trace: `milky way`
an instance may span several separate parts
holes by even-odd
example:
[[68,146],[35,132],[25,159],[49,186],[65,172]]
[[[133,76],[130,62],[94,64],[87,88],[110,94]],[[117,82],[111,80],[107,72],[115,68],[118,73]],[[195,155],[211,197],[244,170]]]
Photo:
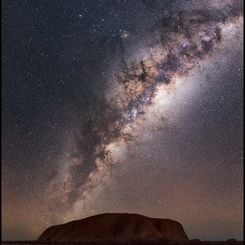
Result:
[[75,0],[68,5],[66,1],[36,1],[27,0],[23,1],[3,1],[3,153],[3,196],[3,239],[11,240],[36,239],[44,229],[49,226],[106,212],[122,212],[137,213],[151,217],[174,219],[182,223],[189,237],[210,240],[222,240],[230,238],[242,239],[242,205],[243,201],[242,186],[243,177],[242,172],[243,147],[242,140],[243,81],[242,45],[243,31],[243,1],[239,0]]
[[[222,33],[227,25],[235,25],[241,21],[241,1],[234,1],[213,9],[193,9],[189,11],[185,10],[162,18],[155,30],[148,34],[148,44],[127,57],[122,39],[118,41],[119,58],[120,68],[116,68],[107,75],[108,83],[105,93],[105,99],[100,99],[100,106],[94,113],[90,114],[88,119],[82,123],[80,134],[76,139],[76,151],[71,154],[70,162],[66,164],[59,174],[51,183],[49,187],[50,196],[56,200],[62,198],[64,211],[69,207],[68,216],[64,216],[64,220],[69,219],[69,214],[75,210],[80,212],[96,197],[96,192],[103,190],[103,184],[110,178],[112,165],[120,163],[121,156],[126,155],[127,144],[134,142],[137,135],[133,132],[147,120],[155,120],[147,118],[146,114],[158,103],[155,99],[161,96],[161,100],[166,100],[174,94],[179,85],[178,81],[185,77],[203,60],[208,60],[218,47],[222,45]],[[155,110],[159,120],[164,120],[164,113]],[[58,188],[58,197],[52,193]],[[168,110],[168,105],[163,105],[164,109]],[[70,205],[74,206],[72,211]]]

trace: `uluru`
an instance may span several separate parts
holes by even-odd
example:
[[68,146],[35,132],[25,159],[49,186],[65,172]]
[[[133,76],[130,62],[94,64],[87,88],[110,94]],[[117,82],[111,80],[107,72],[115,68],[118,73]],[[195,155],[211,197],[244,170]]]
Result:
[[139,214],[117,213],[108,213],[92,216],[84,219],[72,221],[66,224],[56,225],[50,227],[41,234],[37,241],[42,242],[79,242],[87,240],[139,240],[160,239],[176,241],[188,241],[188,238],[182,226],[179,222],[169,219],[151,218]]

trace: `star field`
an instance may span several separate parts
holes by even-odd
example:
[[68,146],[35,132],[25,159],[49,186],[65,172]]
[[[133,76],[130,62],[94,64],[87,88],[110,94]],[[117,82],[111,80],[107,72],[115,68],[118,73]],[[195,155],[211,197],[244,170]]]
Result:
[[35,240],[46,227],[100,213],[113,212],[139,213],[147,216],[174,219],[182,223],[189,237],[207,240],[224,240],[230,238],[242,239],[243,207],[242,173],[243,151],[242,135],[243,131],[243,68],[242,55],[243,23],[242,0],[212,1],[181,1],[115,0],[73,1],[69,4],[65,1],[12,1],[4,0],[2,15],[3,26],[2,141],[2,191],[2,231],[4,240]]

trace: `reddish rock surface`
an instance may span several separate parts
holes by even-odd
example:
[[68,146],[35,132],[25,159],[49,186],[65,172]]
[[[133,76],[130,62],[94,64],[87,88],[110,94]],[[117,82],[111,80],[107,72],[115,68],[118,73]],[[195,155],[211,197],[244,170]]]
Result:
[[88,240],[131,240],[154,239],[165,239],[177,241],[188,241],[188,238],[181,224],[173,220],[165,219],[151,218],[136,214],[125,214],[102,214],[90,217],[80,220],[73,221],[65,224],[52,226],[45,230],[37,240],[41,242],[76,242]]

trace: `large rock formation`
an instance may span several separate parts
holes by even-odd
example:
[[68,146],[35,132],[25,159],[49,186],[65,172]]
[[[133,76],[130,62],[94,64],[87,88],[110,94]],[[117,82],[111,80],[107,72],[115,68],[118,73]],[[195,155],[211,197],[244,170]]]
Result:
[[128,240],[161,239],[165,239],[177,241],[187,241],[188,238],[181,224],[175,221],[168,219],[151,218],[136,214],[101,214],[80,220],[70,222],[65,224],[52,226],[45,230],[38,239],[38,241],[46,242],[50,241],[57,242],[77,242],[87,240]]

